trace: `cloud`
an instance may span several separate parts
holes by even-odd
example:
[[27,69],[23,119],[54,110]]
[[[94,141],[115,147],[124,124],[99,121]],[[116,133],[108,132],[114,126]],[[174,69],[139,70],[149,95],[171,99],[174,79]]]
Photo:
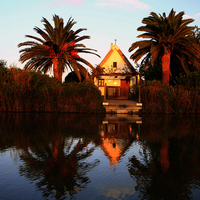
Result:
[[184,19],[192,18],[193,19],[200,19],[200,13],[195,14],[194,16],[184,15],[183,16]]
[[133,196],[136,191],[135,192],[135,187],[132,181],[133,180],[128,180],[130,181],[126,181],[126,183],[122,181],[123,182],[112,183],[111,185],[107,185],[101,188],[101,194],[108,199],[108,198],[117,199],[124,199],[127,195],[129,196]]
[[102,6],[117,7],[123,9],[140,9],[145,10],[150,9],[150,6],[149,5],[139,1],[140,0],[101,0],[101,2],[95,4],[98,6]]
[[55,0],[51,3],[47,4],[45,4],[45,6],[50,7],[54,7],[59,5],[70,4],[76,6],[81,6],[83,4],[84,0]]
[[195,20],[196,19],[200,19],[200,13],[198,13],[194,15]]
[[191,16],[184,14],[183,17],[183,19],[193,18]]

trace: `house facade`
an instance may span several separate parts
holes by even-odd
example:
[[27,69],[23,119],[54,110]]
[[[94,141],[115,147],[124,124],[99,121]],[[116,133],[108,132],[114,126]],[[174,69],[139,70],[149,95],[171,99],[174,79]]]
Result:
[[109,51],[102,61],[99,66],[102,70],[102,73],[95,77],[94,78],[94,82],[101,92],[102,95],[109,99],[128,99],[128,97],[131,91],[132,85],[133,87],[136,83],[137,85],[138,76],[139,76],[131,64],[125,56],[117,45],[113,45],[112,43]]

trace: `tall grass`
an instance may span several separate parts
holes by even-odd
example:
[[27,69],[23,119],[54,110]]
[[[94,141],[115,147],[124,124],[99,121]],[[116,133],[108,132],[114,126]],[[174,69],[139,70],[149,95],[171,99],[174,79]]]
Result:
[[[200,87],[190,87],[189,81],[184,87],[183,83],[179,82],[179,83],[176,87],[172,87],[165,84],[159,81],[153,81],[145,83],[142,87],[142,94],[143,112],[146,113],[200,113]],[[183,77],[182,79],[183,82],[187,81],[187,79],[183,80]]]
[[102,104],[102,100],[101,95],[97,87],[96,88],[92,82],[86,81],[82,83],[67,83],[61,84],[57,79],[44,75],[34,72],[30,72],[23,70],[15,68],[6,69],[0,68],[0,111],[15,112],[70,112],[93,113],[100,113],[104,111]]

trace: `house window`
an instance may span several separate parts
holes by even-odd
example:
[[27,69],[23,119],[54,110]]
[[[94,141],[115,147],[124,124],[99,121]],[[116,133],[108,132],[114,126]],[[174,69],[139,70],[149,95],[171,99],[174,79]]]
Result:
[[113,68],[117,68],[117,62],[113,62]]
[[104,86],[104,79],[99,79],[98,84],[98,86]]

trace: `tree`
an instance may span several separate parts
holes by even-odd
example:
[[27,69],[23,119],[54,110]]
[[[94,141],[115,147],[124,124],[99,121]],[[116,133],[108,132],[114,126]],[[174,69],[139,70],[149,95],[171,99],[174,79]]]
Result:
[[0,66],[1,68],[5,68],[7,64],[7,62],[5,60],[1,59],[0,60]]
[[44,27],[44,31],[37,27],[33,28],[42,38],[37,37],[29,35],[25,36],[36,41],[30,41],[24,42],[19,44],[18,47],[26,47],[18,51],[21,53],[19,61],[23,63],[26,62],[24,68],[30,70],[34,69],[36,71],[46,73],[53,67],[54,76],[60,81],[62,80],[62,75],[65,68],[73,69],[81,81],[81,75],[86,76],[87,72],[83,65],[83,64],[93,69],[93,66],[87,61],[79,56],[79,53],[86,53],[93,54],[99,56],[94,49],[87,48],[82,44],[78,43],[91,37],[87,36],[79,36],[78,34],[87,29],[81,28],[75,31],[72,30],[72,27],[77,23],[70,17],[65,27],[64,24],[63,19],[56,15],[54,15],[53,18],[54,24],[54,28],[43,16],[42,21]]
[[[74,71],[70,72],[65,78],[65,83],[70,82],[76,82],[76,83],[80,82],[79,78],[77,76]],[[81,81],[84,81],[85,79],[86,78],[81,75]]]
[[196,43],[200,45],[200,28],[197,26],[195,26],[195,28],[192,34],[191,33],[191,37],[193,37],[195,39]]
[[7,73],[8,69],[6,66],[7,66],[7,62],[5,60],[1,59],[0,60],[0,74],[1,80],[2,82],[2,78],[3,78],[5,73]]
[[96,78],[100,78],[101,75],[105,73],[105,68],[100,66],[101,65],[96,65],[96,66],[95,70],[92,70],[92,74],[93,78],[96,77]]
[[154,64],[154,68],[151,64],[150,62],[146,70],[144,70],[144,67],[146,66],[140,66],[142,65],[136,66],[140,68],[140,72],[144,78],[146,82],[147,81],[157,80],[161,81],[162,79],[162,67],[160,62],[158,61],[157,60]]
[[162,15],[151,12],[149,17],[143,19],[142,22],[146,26],[142,26],[137,29],[139,31],[143,31],[146,32],[138,36],[138,38],[143,38],[146,40],[141,40],[134,43],[132,45],[129,49],[129,53],[136,49],[136,51],[132,54],[130,58],[136,62],[142,58],[142,62],[146,67],[150,62],[154,67],[154,63],[157,59],[161,59],[162,69],[162,80],[168,84],[169,84],[169,78],[171,73],[170,66],[172,67],[171,59],[172,57],[178,61],[181,65],[185,72],[188,72],[192,67],[199,68],[199,64],[200,50],[199,46],[191,36],[195,27],[193,27],[187,25],[194,21],[193,19],[183,19],[184,12],[177,13],[172,9],[168,16],[164,13]]

